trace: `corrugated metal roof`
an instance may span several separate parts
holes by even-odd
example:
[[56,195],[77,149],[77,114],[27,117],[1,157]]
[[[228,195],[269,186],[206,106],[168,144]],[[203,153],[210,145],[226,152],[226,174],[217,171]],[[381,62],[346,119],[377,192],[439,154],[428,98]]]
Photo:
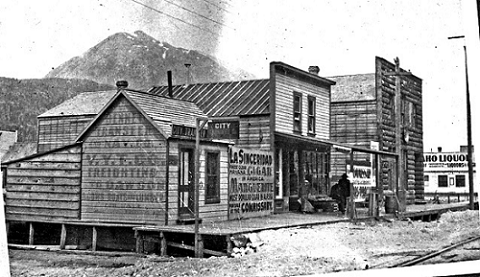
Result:
[[101,110],[109,101],[115,94],[118,90],[110,90],[108,91],[84,92],[72,98],[67,100],[53,108],[38,116],[39,117],[69,116],[80,115],[94,114],[98,114]]
[[376,94],[375,73],[371,73],[367,74],[361,74],[341,76],[327,77],[337,83],[331,87],[331,102],[353,101],[368,100],[376,100]]
[[[269,79],[260,79],[258,80],[224,82],[199,84],[181,85],[173,86],[173,98],[194,102],[207,115],[216,117],[229,116],[251,115],[258,114],[265,114],[269,113]],[[168,97],[168,86],[154,87],[148,91],[151,93]]]
[[155,121],[161,121],[163,122],[168,121],[176,125],[181,125],[195,127],[196,123],[195,121],[196,117],[201,116],[205,117],[205,115],[194,103],[190,102],[161,96],[143,92],[126,90],[125,92],[131,100],[135,102],[145,113]]

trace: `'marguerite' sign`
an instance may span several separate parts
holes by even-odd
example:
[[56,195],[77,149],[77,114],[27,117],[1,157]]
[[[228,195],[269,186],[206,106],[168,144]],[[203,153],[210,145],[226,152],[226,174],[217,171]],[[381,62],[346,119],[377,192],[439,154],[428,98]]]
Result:
[[273,168],[273,154],[269,151],[263,151],[251,149],[235,147],[231,147],[229,151],[229,219],[254,217],[266,215],[273,213],[274,190],[273,179],[274,181]]

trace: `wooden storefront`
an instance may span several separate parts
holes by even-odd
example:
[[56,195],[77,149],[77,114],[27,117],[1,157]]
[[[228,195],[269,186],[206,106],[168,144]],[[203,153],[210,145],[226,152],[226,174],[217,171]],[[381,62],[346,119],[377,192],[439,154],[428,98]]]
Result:
[[[353,159],[358,162],[368,162],[373,166],[378,163],[379,189],[387,189],[398,191],[401,201],[410,204],[424,199],[423,165],[422,161],[423,147],[422,102],[422,80],[383,58],[375,57],[375,73],[332,77],[337,83],[332,89],[331,118],[331,139],[338,142],[397,154],[403,158],[398,166],[394,159],[384,156],[378,161],[372,160],[372,156],[368,154],[356,153]],[[332,156],[332,175],[333,181],[337,180],[347,167],[350,157],[343,153],[333,151]],[[402,179],[397,181],[397,174]]]
[[230,140],[235,146],[274,152],[275,194],[275,212],[283,212],[299,208],[289,203],[295,203],[299,196],[299,192],[306,178],[313,183],[319,192],[326,193],[329,175],[329,156],[331,143],[321,142],[330,140],[330,87],[335,82],[321,77],[316,73],[311,73],[280,62],[271,62],[270,67],[270,78],[245,81],[179,85],[173,87],[170,92],[168,86],[154,87],[149,90],[150,93],[194,102],[206,114],[211,118],[235,118],[239,123],[239,138]]
[[[110,227],[127,228],[125,232],[134,232],[130,227],[147,225],[162,226],[192,222],[195,210],[193,203],[195,173],[198,172],[200,181],[199,196],[199,212],[202,222],[228,220],[228,143],[207,138],[205,130],[201,131],[199,169],[195,170],[194,156],[195,142],[195,118],[205,116],[194,103],[162,97],[132,90],[120,89],[76,137],[75,143],[41,153],[8,162],[2,165],[5,169],[6,191],[6,217],[9,222],[29,222],[32,235],[36,227],[46,224],[62,226],[54,229],[65,238],[66,231],[76,228],[75,232],[70,232],[69,241],[74,233],[80,237],[77,241],[89,240],[100,235],[100,229]],[[111,238],[117,236],[111,234],[103,235]],[[130,245],[134,238],[130,235]]]

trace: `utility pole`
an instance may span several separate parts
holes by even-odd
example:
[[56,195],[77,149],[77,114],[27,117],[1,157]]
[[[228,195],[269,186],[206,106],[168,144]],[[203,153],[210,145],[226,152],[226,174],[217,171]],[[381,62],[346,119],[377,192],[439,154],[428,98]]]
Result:
[[383,74],[386,76],[395,76],[395,95],[394,99],[395,117],[395,148],[398,155],[397,160],[397,174],[396,195],[399,201],[399,205],[398,210],[403,213],[406,209],[406,182],[405,169],[407,161],[405,159],[403,143],[403,134],[402,130],[404,126],[403,127],[402,114],[402,91],[401,87],[402,81],[401,76],[410,76],[413,74],[409,72],[401,72],[400,66],[400,62],[398,57],[394,58],[395,66],[395,70],[392,72],[384,72]]
[[[467,156],[468,168],[469,190],[469,209],[474,210],[475,197],[474,192],[473,167],[472,154],[473,156],[472,145],[472,141],[471,118],[471,114],[470,95],[469,88],[468,67],[467,50],[466,45],[463,46],[464,52],[465,73],[466,81],[466,99],[467,121]],[[460,36],[456,36],[448,37],[448,39],[463,39],[466,37],[462,35]]]

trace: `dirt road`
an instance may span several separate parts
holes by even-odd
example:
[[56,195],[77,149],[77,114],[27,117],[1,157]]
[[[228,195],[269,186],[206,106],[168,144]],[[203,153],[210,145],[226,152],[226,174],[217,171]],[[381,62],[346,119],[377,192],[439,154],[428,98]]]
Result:
[[[443,214],[438,221],[428,222],[397,220],[393,222],[373,221],[355,224],[351,223],[342,223],[304,228],[292,228],[260,232],[259,236],[264,243],[257,251],[239,258],[214,257],[204,259],[130,255],[100,255],[24,250],[10,250],[10,260],[12,276],[225,276],[285,276],[386,267],[433,251],[480,233],[478,210]],[[462,260],[480,259],[480,243],[477,241],[457,250],[446,253],[427,262],[448,262]]]

